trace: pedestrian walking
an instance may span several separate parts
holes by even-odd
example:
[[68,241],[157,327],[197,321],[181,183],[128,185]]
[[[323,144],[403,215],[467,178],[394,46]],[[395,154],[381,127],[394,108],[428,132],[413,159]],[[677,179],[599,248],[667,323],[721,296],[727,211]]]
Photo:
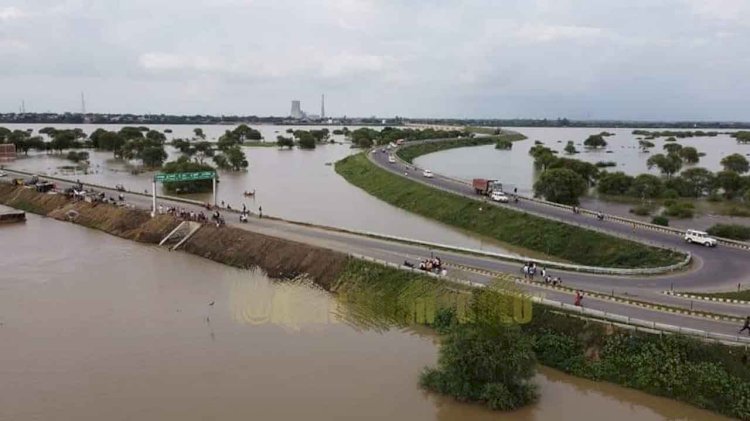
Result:
[[750,335],[750,316],[747,316],[745,320],[744,324],[742,328],[738,333],[739,334],[745,331],[746,329],[748,332],[749,337]]
[[262,206],[259,206],[259,218],[262,218],[263,215],[262,210]]
[[528,277],[529,269],[528,265],[524,265],[522,269],[522,270],[524,274],[524,279],[527,279]]
[[547,272],[546,267],[543,267],[541,273],[542,278],[546,278]]

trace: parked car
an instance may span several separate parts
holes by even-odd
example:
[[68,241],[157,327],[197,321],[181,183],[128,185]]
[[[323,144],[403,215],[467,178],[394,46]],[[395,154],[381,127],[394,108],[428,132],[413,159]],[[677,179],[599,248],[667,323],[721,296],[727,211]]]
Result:
[[1,170],[0,171],[0,177],[6,177],[8,174],[5,172]]
[[423,172],[423,176],[427,178],[433,178],[433,173],[429,170],[424,170]]
[[694,243],[702,245],[708,247],[715,247],[717,244],[717,240],[709,236],[709,234],[705,232],[696,230],[687,230],[684,237],[685,241],[689,243]]
[[490,197],[492,201],[503,203],[507,203],[510,201],[509,200],[508,196],[504,193],[500,191],[493,191]]
[[389,156],[388,161],[388,162],[392,164],[396,162],[395,158],[393,156]]

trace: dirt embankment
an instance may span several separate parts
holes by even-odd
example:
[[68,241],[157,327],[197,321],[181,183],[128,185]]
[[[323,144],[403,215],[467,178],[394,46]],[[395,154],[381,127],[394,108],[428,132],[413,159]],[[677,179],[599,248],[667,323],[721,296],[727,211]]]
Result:
[[[236,228],[207,225],[203,227],[180,248],[184,251],[222,263],[241,268],[258,267],[265,270],[271,278],[292,278],[305,274],[327,290],[343,270],[347,262],[347,255],[329,250],[255,233]],[[145,243],[156,244],[178,225],[179,221],[168,215],[161,215],[151,219],[149,212],[139,209],[128,209],[105,204],[93,204],[82,202],[74,202],[62,195],[41,194],[31,189],[0,183],[0,203],[34,213],[100,230],[120,237]]]
[[217,228],[210,225],[202,228],[181,247],[185,251],[229,265],[242,268],[259,267],[266,271],[270,277],[288,279],[305,274],[328,291],[334,281],[344,269],[347,262],[347,255],[330,250],[230,227]]

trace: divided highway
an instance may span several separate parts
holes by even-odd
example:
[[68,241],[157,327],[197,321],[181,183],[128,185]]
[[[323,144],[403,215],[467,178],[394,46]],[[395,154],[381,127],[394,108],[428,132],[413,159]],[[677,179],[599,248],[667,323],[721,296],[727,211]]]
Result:
[[[489,257],[436,249],[428,246],[376,238],[326,227],[313,226],[269,218],[251,218],[249,223],[240,224],[237,215],[224,212],[229,226],[327,248],[344,253],[366,256],[400,265],[406,260],[414,262],[434,254],[440,256],[450,267],[450,276],[486,284],[494,279],[491,273],[478,273],[457,268],[461,266],[487,271],[520,274],[519,264],[506,262]],[[690,247],[690,251],[697,257],[697,266],[691,271],[656,277],[616,277],[567,272],[556,270],[551,274],[563,277],[565,285],[644,301],[646,300],[676,306],[690,307],[689,301],[659,293],[673,283],[676,290],[694,289],[699,287],[712,288],[748,281],[745,276],[750,268],[750,253],[730,248],[702,249]],[[730,335],[737,332],[737,323],[665,312],[587,296],[584,302],[586,307],[634,318]],[[629,227],[566,214],[555,208],[527,202],[517,204],[522,210],[528,208],[553,217],[568,218],[583,224],[599,224],[601,228],[625,234]],[[692,304],[693,309],[743,317],[750,312],[750,307],[711,302],[697,301]],[[522,285],[532,293],[561,302],[572,303],[573,299],[570,293],[532,285]],[[438,176],[433,179],[423,179],[419,181],[459,193],[473,194],[469,186]],[[639,232],[648,240],[671,247],[685,249],[686,245],[676,238],[657,233]],[[139,193],[125,193],[126,202],[140,208],[151,209],[150,197]],[[371,158],[380,166],[403,176],[404,164],[388,164],[386,154],[374,153]],[[182,200],[160,199],[159,203],[198,211],[203,210],[199,205],[188,203]],[[113,197],[117,194],[115,189],[93,185],[96,190],[109,192]],[[73,185],[72,181],[62,182],[56,178],[57,187],[63,188]]]

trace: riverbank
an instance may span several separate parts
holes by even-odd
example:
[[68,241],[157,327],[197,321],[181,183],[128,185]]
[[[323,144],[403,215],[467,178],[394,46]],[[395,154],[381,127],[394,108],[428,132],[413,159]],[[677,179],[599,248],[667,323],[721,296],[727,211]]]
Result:
[[[253,233],[235,228],[205,226],[183,246],[185,251],[219,262],[242,268],[257,266],[280,278],[292,278],[305,274],[318,284],[350,303],[348,317],[373,328],[419,324],[436,326],[438,310],[447,304],[459,317],[472,292],[439,282],[429,277],[348,258],[340,253]],[[151,219],[146,211],[122,208],[104,204],[94,205],[83,202],[72,202],[61,195],[38,193],[31,189],[0,184],[0,203],[97,229],[114,235],[154,245],[179,222],[167,214]],[[594,363],[611,360],[602,359],[609,348],[601,336],[620,338],[598,323],[587,322],[534,306],[532,322],[526,325],[533,332],[547,332],[539,350],[550,350],[549,362],[540,356],[541,363],[556,367],[554,357],[565,355],[566,366],[558,366],[571,373],[592,379],[625,382],[628,366],[609,364],[611,377],[598,376]],[[693,400],[663,389],[672,383],[645,390],[650,393],[683,399],[700,407],[714,408],[714,391],[736,401],[721,412],[746,418],[740,411],[747,402],[726,387],[745,394],[747,386],[734,378],[744,372],[727,379],[724,364],[737,364],[738,356],[725,347],[696,343],[688,357],[678,360],[691,370],[679,371],[674,381],[684,382],[687,376],[712,375],[702,383],[708,391],[694,394]],[[705,365],[695,368],[692,357],[697,351],[713,352]],[[649,361],[643,354],[656,345],[659,350],[660,344],[646,341],[642,348],[633,348],[634,355]],[[567,346],[562,354],[552,352],[557,343]],[[589,340],[594,337],[602,347],[593,350]],[[641,389],[644,383],[621,383]],[[662,363],[659,353],[651,364]],[[586,370],[574,371],[582,364],[588,364]],[[659,371],[647,364],[642,370]],[[592,336],[594,325],[600,337]],[[652,377],[639,377],[648,380]]]
[[484,136],[469,138],[460,138],[456,139],[412,144],[407,143],[396,152],[396,155],[403,160],[410,163],[416,158],[420,156],[439,151],[457,148],[495,144],[500,141],[508,141],[513,142],[526,139],[526,136],[515,132],[509,132],[491,136]]
[[[688,403],[695,406],[740,419],[750,419],[750,371],[748,351],[742,348],[702,342],[677,335],[661,335],[630,331],[612,325],[582,319],[575,315],[540,305],[533,305],[527,322],[520,325],[523,336],[530,340],[539,363],[579,377],[615,384]],[[426,277],[363,262],[348,267],[334,289],[346,302],[356,304],[350,312],[351,324],[366,319],[369,327],[423,325],[445,334],[470,325],[476,292],[468,289],[455,289]]]
[[336,171],[349,182],[382,200],[403,209],[471,232],[478,233],[508,244],[543,253],[556,258],[582,265],[624,268],[659,267],[677,263],[684,258],[678,253],[642,244],[531,215],[494,206],[484,206],[478,201],[441,191],[384,171],[370,162],[364,154],[357,154],[336,162]]
[[[288,279],[306,274],[327,290],[346,264],[347,256],[333,251],[230,227],[217,228],[212,225],[205,225],[181,247],[187,252],[235,267],[244,268],[258,267],[274,278]],[[169,215],[160,215],[153,219],[146,210],[119,207],[106,204],[94,204],[83,202],[74,202],[59,194],[40,194],[31,189],[0,183],[0,203],[19,209],[100,230],[119,237],[149,244],[158,244],[180,221]]]

